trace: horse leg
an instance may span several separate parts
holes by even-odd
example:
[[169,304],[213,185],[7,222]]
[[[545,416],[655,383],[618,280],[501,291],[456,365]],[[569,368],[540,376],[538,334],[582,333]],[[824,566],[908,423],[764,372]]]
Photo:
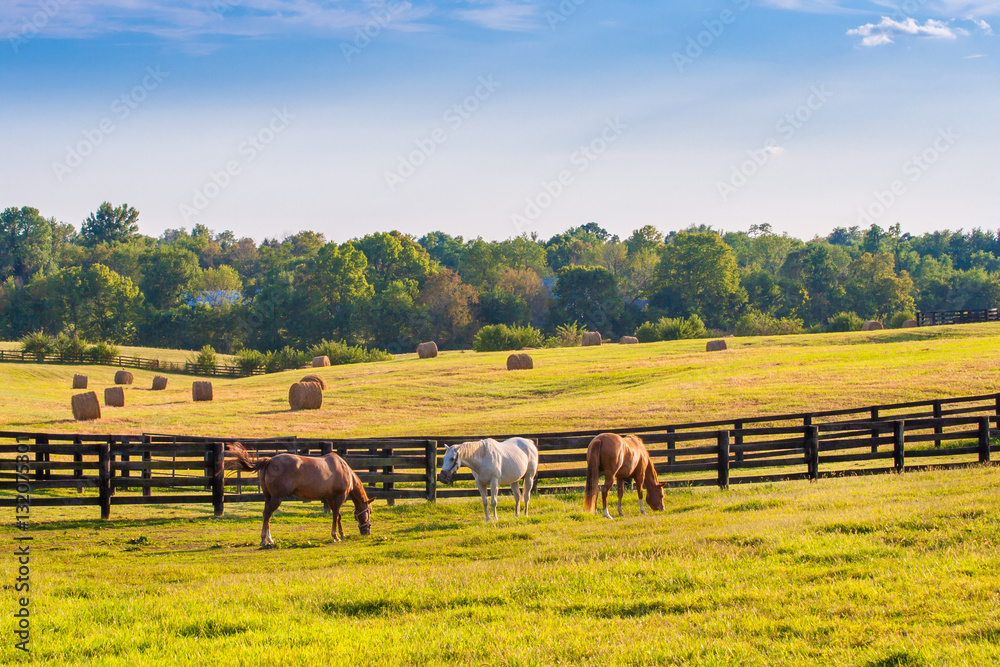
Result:
[[618,506],[617,504],[618,512],[618,516],[623,518],[623,512],[622,503],[624,491],[624,484],[625,482],[622,478],[617,481],[617,488]]
[[532,477],[529,476],[524,478],[525,479],[523,496],[524,504],[524,514],[527,518],[528,514],[528,506],[531,492],[534,481]]
[[277,510],[283,499],[274,496],[266,497],[261,535],[261,546],[275,545],[270,533],[270,519],[273,513]]
[[[343,532],[341,522],[341,509],[347,495],[343,496],[333,496],[328,502],[333,515],[332,524],[332,529],[331,534],[334,542],[340,542],[343,536]],[[338,537],[338,528],[340,534]]]
[[643,492],[645,475],[644,471],[640,471],[634,481],[638,495],[640,511],[642,515],[646,515],[646,512],[643,500]]
[[491,500],[493,518],[498,521],[497,507],[498,503],[499,481],[495,478],[490,482]]
[[482,500],[485,515],[485,519],[488,523],[491,519],[490,513],[488,508],[487,491],[486,487],[477,480],[476,481],[477,487],[480,492]]
[[519,517],[519,510],[520,506],[521,494],[519,486],[519,481],[514,481],[511,485],[512,494],[514,498],[515,502],[515,517]]
[[606,471],[605,476],[605,482],[602,488],[603,516],[608,519],[613,519],[608,510],[608,496],[611,487],[615,482],[613,474],[608,474]]

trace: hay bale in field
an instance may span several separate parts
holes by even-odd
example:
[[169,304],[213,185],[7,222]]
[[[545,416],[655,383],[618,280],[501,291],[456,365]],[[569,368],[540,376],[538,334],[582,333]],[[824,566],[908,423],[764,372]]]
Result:
[[599,346],[603,344],[603,340],[599,332],[583,332],[581,346]]
[[289,391],[288,398],[291,410],[295,411],[300,410],[316,410],[322,408],[323,396],[322,389],[319,384],[311,382],[302,382],[291,385]]
[[525,353],[510,354],[507,360],[507,371],[518,370],[528,370],[533,369],[533,360],[531,356]]
[[152,391],[161,391],[166,389],[168,381],[167,377],[159,375],[155,375],[153,379],[152,386]]
[[902,327],[905,328],[914,328],[919,326],[917,320],[913,319],[908,319],[903,322]]
[[417,348],[417,354],[420,359],[433,358],[438,357],[438,348],[435,341],[420,343]]
[[129,385],[133,384],[134,378],[133,373],[123,370],[119,370],[115,375],[114,381],[116,385]]
[[312,362],[312,367],[327,367],[331,366],[331,363],[329,357],[324,355],[325,356],[319,356],[314,358]]
[[99,401],[96,392],[93,391],[74,395],[71,400],[72,409],[75,420],[80,421],[96,420],[101,418],[101,410]]
[[861,330],[864,331],[873,331],[882,330],[885,328],[881,322],[874,320],[870,320],[865,322]]
[[303,377],[300,381],[302,383],[314,383],[320,385],[321,389],[325,391],[328,387],[326,381],[320,376],[316,374],[310,374]]
[[213,400],[213,386],[211,381],[196,381],[192,383],[192,393],[193,401],[197,402]]
[[86,389],[88,386],[88,376],[80,374],[75,374],[73,379],[72,389]]
[[708,341],[706,345],[706,352],[722,351],[727,350],[728,346],[725,340],[718,340]]
[[639,342],[637,337],[631,336],[622,336],[619,342],[621,344],[638,344]]
[[112,407],[125,407],[125,395],[124,388],[120,386],[106,388],[104,394],[105,406]]

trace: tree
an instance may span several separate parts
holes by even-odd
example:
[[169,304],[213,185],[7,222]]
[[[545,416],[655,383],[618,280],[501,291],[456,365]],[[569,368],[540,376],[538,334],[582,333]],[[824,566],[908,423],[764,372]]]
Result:
[[23,283],[30,281],[36,274],[49,270],[53,265],[53,222],[44,219],[36,209],[28,207],[17,208],[11,207],[0,213],[0,283],[12,276]]
[[198,260],[194,253],[181,247],[166,245],[157,245],[147,251],[144,257],[144,271],[139,285],[145,297],[147,306],[155,310],[166,310],[180,305],[182,297],[189,292],[189,284],[198,272]]
[[556,320],[552,323],[566,324],[576,321],[585,325],[592,330],[599,331],[608,336],[612,335],[624,311],[624,303],[619,292],[616,277],[603,267],[585,267],[573,266],[563,268],[558,272],[554,293],[556,300],[554,307]]
[[445,269],[428,277],[418,299],[418,305],[424,309],[426,316],[421,333],[423,338],[435,341],[443,347],[458,347],[470,344],[474,333],[474,307],[479,302],[475,289],[463,282],[457,273],[449,269]]
[[724,326],[734,322],[740,308],[748,297],[739,282],[739,271],[732,251],[717,234],[709,232],[678,232],[670,243],[662,249],[650,303],[672,317],[686,317],[691,314],[698,314],[709,326]]
[[124,203],[118,207],[114,207],[108,202],[103,202],[95,213],[91,214],[84,222],[81,229],[81,235],[86,245],[92,246],[102,243],[121,243],[126,242],[137,233],[139,211]]
[[393,281],[412,281],[421,286],[431,271],[431,261],[428,253],[410,237],[397,231],[392,232],[371,234],[351,243],[366,256],[367,264],[366,276],[369,283],[374,286],[376,292],[382,291]]
[[[368,263],[365,255],[351,243],[342,244],[328,243],[320,248],[312,261],[299,267],[296,272],[296,281],[301,298],[291,302],[309,314],[308,321],[302,323],[299,344],[303,347],[323,339],[356,341],[359,337],[352,329],[352,321],[374,296],[374,290],[366,278]],[[289,313],[292,318],[303,319]]]
[[915,305],[911,292],[913,288],[913,281],[905,271],[898,277],[894,270],[895,261],[893,256],[887,253],[872,254],[865,253],[849,265],[845,274],[843,283],[848,308],[859,315],[867,318],[885,317],[900,311],[914,311]]
[[783,279],[800,283],[805,289],[808,296],[806,311],[798,315],[811,323],[823,323],[836,313],[844,309],[845,292],[841,282],[841,276],[850,260],[843,248],[819,241],[810,243],[789,252],[779,272]]
[[31,286],[43,297],[51,299],[58,328],[67,328],[83,338],[121,343],[131,342],[134,338],[139,311],[143,302],[143,295],[130,279],[122,276],[100,263],[87,268],[73,267],[61,270]]
[[663,245],[664,241],[663,234],[652,225],[646,225],[633,231],[632,235],[625,241],[628,251],[630,255],[652,250],[657,250]]

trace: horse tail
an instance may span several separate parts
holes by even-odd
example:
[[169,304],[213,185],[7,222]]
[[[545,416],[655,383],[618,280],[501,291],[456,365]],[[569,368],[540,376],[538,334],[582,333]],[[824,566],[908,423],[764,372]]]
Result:
[[589,512],[595,510],[596,504],[597,488],[600,474],[601,460],[602,436],[596,436],[589,445],[587,451],[587,475],[584,500],[584,510]]
[[271,457],[264,457],[252,458],[242,445],[238,442],[232,442],[225,445],[226,453],[232,455],[231,457],[226,457],[224,461],[224,469],[247,472],[259,472],[259,484],[263,487],[265,472],[271,461]]

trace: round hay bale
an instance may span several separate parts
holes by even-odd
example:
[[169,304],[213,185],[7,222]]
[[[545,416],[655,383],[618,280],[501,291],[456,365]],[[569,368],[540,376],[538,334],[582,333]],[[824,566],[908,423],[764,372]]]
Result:
[[325,356],[319,356],[314,358],[312,362],[312,367],[327,367],[331,366],[331,363],[329,357],[324,355]]
[[417,348],[417,354],[420,359],[433,358],[438,357],[438,348],[435,341],[420,343]]
[[902,327],[905,328],[915,328],[919,326],[917,320],[913,319],[908,319],[903,322]]
[[882,330],[885,328],[881,322],[874,320],[870,320],[865,322],[861,330],[864,331],[871,331]]
[[88,386],[88,376],[80,374],[75,374],[73,379],[72,389],[86,389]]
[[166,389],[168,381],[167,377],[159,375],[155,375],[153,379],[152,386],[152,391],[161,391]]
[[637,337],[633,336],[622,336],[619,342],[621,344],[638,344],[639,342]]
[[599,346],[603,344],[603,340],[599,332],[583,332],[581,346]]
[[106,388],[104,396],[105,406],[112,407],[125,407],[125,395],[124,388],[121,386],[112,387]]
[[303,377],[300,381],[302,383],[312,383],[320,385],[322,390],[327,390],[328,386],[325,380],[320,376],[316,374],[310,374]]
[[518,370],[528,370],[533,369],[533,360],[531,356],[525,353],[510,354],[507,360],[507,371]]
[[85,421],[101,419],[101,407],[96,392],[91,391],[86,393],[78,394],[72,396],[71,403],[74,419],[78,421]]
[[123,370],[119,370],[115,375],[114,381],[116,385],[129,385],[133,384],[134,378],[133,373]]
[[302,382],[291,385],[289,391],[288,398],[291,410],[295,411],[300,410],[316,410],[322,408],[323,396],[323,391],[319,384],[312,382]]
[[197,402],[213,400],[213,386],[211,381],[196,381],[192,383],[192,393],[193,401]]
[[722,351],[727,350],[728,346],[725,340],[718,340],[708,341],[706,345],[706,352]]

